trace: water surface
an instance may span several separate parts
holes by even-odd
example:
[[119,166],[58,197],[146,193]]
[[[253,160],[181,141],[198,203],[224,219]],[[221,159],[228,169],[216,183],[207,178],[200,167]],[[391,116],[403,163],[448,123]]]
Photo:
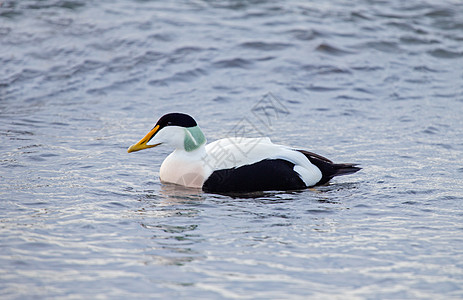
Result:
[[[4,299],[69,298],[93,299],[116,298],[186,298],[303,299],[309,298],[353,299],[463,299],[463,159],[463,7],[460,1],[342,1],[214,1],[28,1],[3,1],[0,7],[0,265],[0,296]],[[305,148],[340,162],[360,163],[364,169],[355,175],[336,178],[329,185],[296,192],[270,192],[241,198],[209,194],[159,183],[159,166],[171,150],[163,147],[127,155],[126,148],[143,137],[161,115],[174,110],[193,114],[210,141],[237,133],[269,136],[274,142]]]

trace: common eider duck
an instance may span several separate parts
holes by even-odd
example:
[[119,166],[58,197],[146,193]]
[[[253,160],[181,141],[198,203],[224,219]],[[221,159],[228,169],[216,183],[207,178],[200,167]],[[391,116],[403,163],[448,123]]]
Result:
[[178,184],[186,187],[199,188],[206,192],[217,193],[240,193],[279,190],[298,190],[326,183],[335,176],[351,174],[362,169],[355,164],[336,164],[324,157],[308,151],[275,144],[271,142],[269,138],[243,138],[231,137],[218,140],[206,145],[206,139],[202,131],[196,122],[191,116],[181,113],[170,113],[161,117],[148,134],[137,143],[128,148],[128,153],[163,145],[167,145],[175,149],[163,162],[160,168],[160,178],[161,182]]

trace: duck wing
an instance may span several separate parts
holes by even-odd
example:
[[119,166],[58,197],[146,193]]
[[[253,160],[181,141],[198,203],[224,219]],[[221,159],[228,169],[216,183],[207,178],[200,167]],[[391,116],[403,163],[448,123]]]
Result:
[[227,138],[212,143],[206,146],[206,154],[205,163],[210,170],[203,185],[203,190],[213,192],[244,192],[268,190],[293,190],[315,185],[322,177],[321,171],[307,159],[304,154],[285,146],[274,144],[267,138]]

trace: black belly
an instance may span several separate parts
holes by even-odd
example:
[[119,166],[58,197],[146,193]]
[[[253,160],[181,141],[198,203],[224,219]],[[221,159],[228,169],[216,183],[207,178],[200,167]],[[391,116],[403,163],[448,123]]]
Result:
[[233,193],[278,190],[296,190],[306,188],[305,184],[297,173],[293,169],[295,164],[281,159],[268,159],[252,164],[234,168],[219,170],[213,172],[203,185],[203,190],[207,192],[224,193]]

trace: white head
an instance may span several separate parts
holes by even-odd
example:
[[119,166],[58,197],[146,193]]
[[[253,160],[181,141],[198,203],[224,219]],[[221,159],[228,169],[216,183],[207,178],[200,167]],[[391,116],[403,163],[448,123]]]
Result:
[[204,135],[194,119],[188,115],[180,113],[169,113],[160,118],[151,131],[142,139],[137,143],[129,147],[128,152],[133,152],[149,148],[155,147],[162,144],[170,145],[176,149],[180,149],[189,152],[194,151],[206,143],[206,139]]

